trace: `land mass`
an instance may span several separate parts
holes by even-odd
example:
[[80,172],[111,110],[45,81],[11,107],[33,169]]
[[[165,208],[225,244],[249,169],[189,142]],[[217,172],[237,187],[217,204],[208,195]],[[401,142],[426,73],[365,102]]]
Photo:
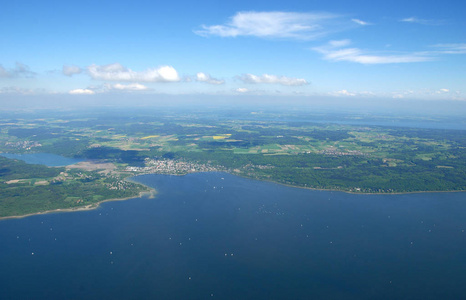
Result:
[[[0,217],[60,209],[73,209],[91,206],[102,201],[136,196],[147,188],[124,179],[141,174],[184,174],[192,172],[222,171],[254,179],[267,180],[298,187],[335,190],[358,193],[398,193],[432,191],[466,191],[466,130],[456,130],[368,125],[375,117],[364,120],[360,115],[332,116],[302,112],[269,112],[241,110],[190,111],[109,110],[104,112],[46,112],[26,114],[20,120],[13,114],[4,113],[0,127],[0,152],[17,153],[51,153],[69,157],[80,158],[86,161],[64,168],[50,168],[5,158],[0,158]],[[430,122],[443,122],[440,118]]]
[[[127,177],[114,172],[110,173],[103,169],[88,171],[73,166],[69,167],[51,168],[41,165],[27,164],[19,160],[8,159],[0,156],[0,171],[1,177],[4,181],[0,182],[0,218],[15,216],[19,217],[39,213],[87,210],[97,208],[100,203],[110,200],[130,199],[145,193],[155,193],[147,187],[124,179]],[[86,166],[94,165],[91,161]]]

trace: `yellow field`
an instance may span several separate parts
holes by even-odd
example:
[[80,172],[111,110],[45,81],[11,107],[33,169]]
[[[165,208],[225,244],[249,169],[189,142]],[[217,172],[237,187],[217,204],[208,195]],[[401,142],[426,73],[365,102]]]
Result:
[[230,134],[221,134],[223,135],[219,135],[213,136],[213,139],[216,140],[225,139],[230,137],[232,135]]
[[159,135],[151,135],[149,136],[143,137],[140,139],[147,139],[159,137]]

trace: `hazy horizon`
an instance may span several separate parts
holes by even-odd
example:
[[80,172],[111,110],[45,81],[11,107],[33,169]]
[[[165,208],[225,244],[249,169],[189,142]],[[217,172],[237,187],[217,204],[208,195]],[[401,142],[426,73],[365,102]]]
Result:
[[0,95],[0,104],[4,111],[25,109],[34,110],[46,109],[50,110],[59,109],[77,109],[113,107],[118,108],[128,107],[133,108],[156,108],[160,107],[206,109],[244,109],[273,111],[278,110],[299,110],[312,112],[331,113],[370,114],[383,115],[416,116],[463,116],[466,112],[466,102],[460,101],[434,101],[395,99],[350,99],[338,99],[331,97],[308,97],[296,96],[292,97],[272,96],[233,96],[201,95],[169,95],[165,94],[153,95],[136,95],[128,94],[122,95],[106,94],[88,96],[84,95],[78,97],[71,95]]

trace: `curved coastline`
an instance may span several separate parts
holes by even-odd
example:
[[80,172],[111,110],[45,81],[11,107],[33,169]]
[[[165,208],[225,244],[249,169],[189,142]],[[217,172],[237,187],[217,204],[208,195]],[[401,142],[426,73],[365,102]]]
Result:
[[[140,192],[138,196],[133,196],[122,198],[116,198],[103,200],[98,202],[79,207],[49,210],[24,215],[0,217],[0,221],[8,219],[18,219],[36,215],[48,214],[51,213],[74,212],[93,210],[98,208],[102,202],[123,201],[131,199],[138,198],[148,195],[151,198],[155,198],[157,191],[150,187],[132,179],[133,177],[137,177],[138,175],[130,177],[124,179],[128,181],[148,187],[148,191]],[[398,195],[409,194],[432,193],[443,193],[462,192],[466,192],[466,190],[440,191],[417,191],[403,192],[383,193],[379,192],[375,193],[359,192],[348,191],[336,189],[322,189],[293,185],[271,180],[250,177],[224,171],[224,173],[243,178],[273,183],[288,187],[319,191],[339,192],[358,195]],[[168,175],[183,176],[194,173],[204,173],[202,172],[191,172],[193,173],[179,174],[158,174],[161,175]],[[157,173],[150,173],[153,175],[157,175]],[[143,175],[151,175],[149,174],[140,174]]]
[[457,193],[466,192],[466,190],[447,190],[425,191],[417,191],[395,192],[359,192],[337,189],[314,188],[295,185],[280,182],[269,179],[263,178],[256,178],[247,176],[229,171],[210,171],[206,172],[191,172],[183,174],[168,174],[152,173],[136,175],[132,177],[124,179],[134,183],[143,184],[137,181],[131,180],[131,178],[136,177],[142,175],[161,175],[180,176],[184,176],[189,174],[198,173],[225,173],[233,176],[237,176],[242,178],[260,181],[273,183],[289,187],[310,190],[317,191],[321,191],[338,192],[357,195],[400,195],[409,194],[432,193]]
[[284,183],[276,181],[269,179],[256,178],[247,176],[240,174],[229,172],[224,172],[231,175],[238,176],[244,178],[273,183],[289,187],[304,189],[318,191],[340,192],[349,194],[362,195],[402,195],[407,194],[430,193],[449,193],[462,192],[466,192],[466,190],[448,190],[426,191],[417,191],[395,192],[386,192],[388,193],[380,192],[358,192],[338,189],[334,189],[316,188],[301,186]]
[[123,198],[117,198],[107,199],[94,203],[79,207],[70,208],[56,209],[27,214],[24,215],[0,217],[0,221],[10,219],[19,219],[28,217],[36,215],[40,215],[54,213],[78,212],[83,211],[87,211],[96,209],[103,203],[108,202],[119,201],[123,201],[136,198],[140,198],[146,195],[150,198],[154,198],[157,193],[156,190],[141,183],[130,180],[129,181],[140,184],[148,188],[148,191],[139,192],[139,195],[132,196]]

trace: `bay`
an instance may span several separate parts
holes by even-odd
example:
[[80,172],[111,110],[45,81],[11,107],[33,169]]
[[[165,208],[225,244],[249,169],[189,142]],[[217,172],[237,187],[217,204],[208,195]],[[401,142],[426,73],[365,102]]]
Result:
[[144,175],[133,179],[158,190],[155,199],[144,197],[124,201],[103,203],[97,210],[42,215],[0,221],[0,299],[9,299],[284,299],[459,299],[466,293],[466,232],[466,193],[426,193],[395,195],[362,195],[301,189],[246,179],[223,173],[197,173],[184,176]]

